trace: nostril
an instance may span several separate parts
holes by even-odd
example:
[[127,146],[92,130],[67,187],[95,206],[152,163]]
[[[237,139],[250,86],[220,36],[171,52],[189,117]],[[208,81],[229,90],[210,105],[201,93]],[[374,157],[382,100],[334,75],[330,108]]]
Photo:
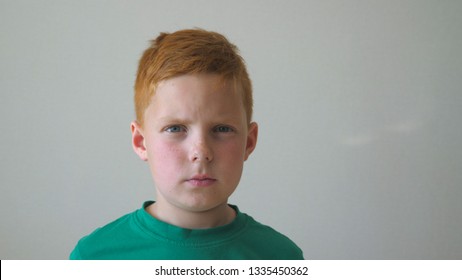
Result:
[[211,150],[203,147],[199,148],[198,148],[192,151],[191,156],[191,160],[194,161],[207,161],[209,162],[213,160],[213,155]]

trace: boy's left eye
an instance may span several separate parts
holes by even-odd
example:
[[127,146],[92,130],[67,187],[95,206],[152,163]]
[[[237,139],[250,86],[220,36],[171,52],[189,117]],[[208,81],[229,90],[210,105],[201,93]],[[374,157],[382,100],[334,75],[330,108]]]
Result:
[[224,133],[231,132],[234,130],[230,127],[226,126],[218,126],[214,128],[214,132]]

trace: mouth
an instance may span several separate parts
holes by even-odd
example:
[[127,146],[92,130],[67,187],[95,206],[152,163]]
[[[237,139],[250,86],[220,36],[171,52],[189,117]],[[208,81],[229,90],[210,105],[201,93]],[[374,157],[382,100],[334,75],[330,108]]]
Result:
[[207,175],[196,175],[186,180],[188,183],[194,186],[199,187],[205,187],[213,185],[217,180]]

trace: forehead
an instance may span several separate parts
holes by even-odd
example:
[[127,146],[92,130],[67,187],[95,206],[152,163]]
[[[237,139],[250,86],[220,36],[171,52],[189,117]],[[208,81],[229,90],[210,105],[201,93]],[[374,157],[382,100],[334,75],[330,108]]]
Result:
[[163,118],[172,115],[186,115],[203,116],[207,114],[209,116],[232,116],[240,118],[243,113],[245,117],[245,112],[241,94],[237,89],[233,80],[225,79],[222,76],[214,74],[195,74],[193,75],[184,75],[161,81],[158,85],[155,93],[152,97],[150,104],[146,113],[150,112],[151,117]]
[[160,93],[158,92],[173,91],[190,92],[194,90],[213,91],[234,90],[233,84],[231,80],[227,79],[220,75],[216,74],[186,74],[166,79],[159,82],[156,90],[156,94]]

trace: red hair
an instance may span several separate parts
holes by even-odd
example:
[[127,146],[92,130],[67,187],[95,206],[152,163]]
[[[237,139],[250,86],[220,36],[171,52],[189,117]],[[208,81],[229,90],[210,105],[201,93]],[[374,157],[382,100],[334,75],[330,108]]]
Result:
[[247,72],[243,58],[239,54],[239,52],[236,46],[232,44],[221,34],[200,29],[192,29],[190,30],[182,30],[172,33],[161,33],[156,39],[152,40],[149,48],[145,50],[140,60],[135,85],[135,107],[136,117],[139,124],[143,125],[144,112],[149,105],[151,98],[155,93],[156,88],[159,82],[178,76],[188,74],[218,74],[225,79],[234,81],[235,89],[241,91],[243,104],[245,110],[248,123],[252,120],[253,102],[251,81]]

